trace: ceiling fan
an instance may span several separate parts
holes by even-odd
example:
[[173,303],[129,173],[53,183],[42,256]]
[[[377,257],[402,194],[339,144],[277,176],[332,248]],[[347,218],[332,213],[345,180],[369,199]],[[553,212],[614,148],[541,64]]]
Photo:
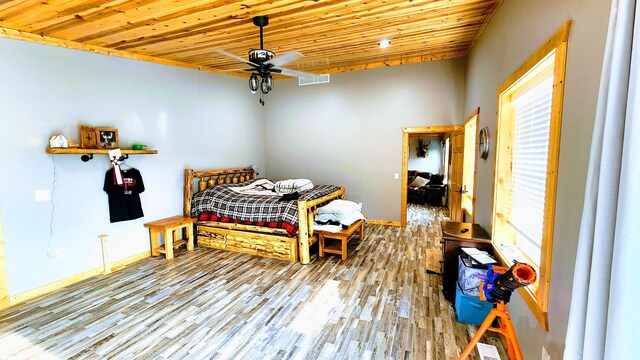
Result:
[[252,23],[260,28],[260,48],[248,50],[249,59],[247,60],[235,55],[220,49],[215,49],[216,52],[244,63],[252,67],[246,68],[226,70],[224,71],[248,71],[252,73],[249,79],[249,88],[254,95],[260,88],[260,104],[264,106],[265,103],[263,97],[273,89],[273,84],[272,73],[295,77],[310,77],[317,76],[314,74],[280,67],[303,56],[303,54],[297,51],[291,51],[277,57],[275,53],[269,50],[263,48],[263,27],[268,25],[269,21],[267,16],[255,16]]

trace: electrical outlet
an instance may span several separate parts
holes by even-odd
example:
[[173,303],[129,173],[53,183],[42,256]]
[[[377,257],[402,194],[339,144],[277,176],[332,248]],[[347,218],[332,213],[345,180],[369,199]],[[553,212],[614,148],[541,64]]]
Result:
[[49,201],[51,200],[51,193],[49,189],[44,189],[46,190],[36,190],[35,193],[35,200],[36,202]]
[[399,179],[399,174],[397,173],[394,174],[394,179],[397,179],[395,180]]
[[55,258],[58,260],[60,260],[64,258],[66,254],[66,252],[64,248],[57,248],[55,252]]
[[542,350],[541,360],[551,360],[551,358],[545,347],[543,345]]

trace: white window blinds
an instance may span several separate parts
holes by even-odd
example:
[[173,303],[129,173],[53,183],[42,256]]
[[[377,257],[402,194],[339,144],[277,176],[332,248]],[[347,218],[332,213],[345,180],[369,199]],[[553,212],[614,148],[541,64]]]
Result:
[[552,101],[553,76],[548,76],[525,91],[519,92],[517,98],[512,99],[515,110],[515,121],[512,166],[512,183],[508,213],[509,222],[516,230],[516,244],[536,265],[540,265],[545,198],[551,105]]

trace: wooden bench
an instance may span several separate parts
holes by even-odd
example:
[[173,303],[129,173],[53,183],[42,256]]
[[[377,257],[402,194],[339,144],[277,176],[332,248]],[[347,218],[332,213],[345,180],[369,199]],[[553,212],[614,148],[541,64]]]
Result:
[[[335,233],[319,230],[313,232],[318,235],[319,247],[319,257],[324,257],[324,253],[338,254],[342,256],[342,260],[347,260],[347,244],[350,238],[359,230],[359,235],[361,242],[364,237],[364,220],[358,220],[352,224],[347,228]],[[329,246],[325,242],[326,239],[339,240]]]
[[[181,216],[174,216],[144,224],[145,227],[149,228],[150,233],[151,251],[151,256],[157,256],[161,253],[165,254],[166,259],[172,259],[174,256],[174,249],[186,244],[188,252],[194,249],[193,230],[193,224],[197,219]],[[164,233],[164,246],[159,246],[159,233]],[[181,233],[183,229],[185,233],[184,238],[181,238]]]

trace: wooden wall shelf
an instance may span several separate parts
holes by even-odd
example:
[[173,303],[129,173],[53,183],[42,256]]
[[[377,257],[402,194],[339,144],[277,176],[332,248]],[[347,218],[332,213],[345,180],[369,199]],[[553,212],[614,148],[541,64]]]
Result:
[[[70,148],[47,148],[46,152],[50,154],[75,154],[79,155],[88,154],[108,154],[109,150],[113,149],[92,149]],[[152,149],[143,150],[139,150],[121,149],[122,154],[138,155],[153,154],[158,154],[158,150]]]
[[[92,159],[94,154],[101,154],[108,155],[109,150],[113,149],[93,149],[71,148],[47,148],[45,153],[52,154],[79,155],[83,155],[81,157],[82,162],[87,162]],[[141,150],[119,149],[122,155],[120,160],[128,159],[129,155],[142,155],[157,154],[158,151],[154,149]]]

